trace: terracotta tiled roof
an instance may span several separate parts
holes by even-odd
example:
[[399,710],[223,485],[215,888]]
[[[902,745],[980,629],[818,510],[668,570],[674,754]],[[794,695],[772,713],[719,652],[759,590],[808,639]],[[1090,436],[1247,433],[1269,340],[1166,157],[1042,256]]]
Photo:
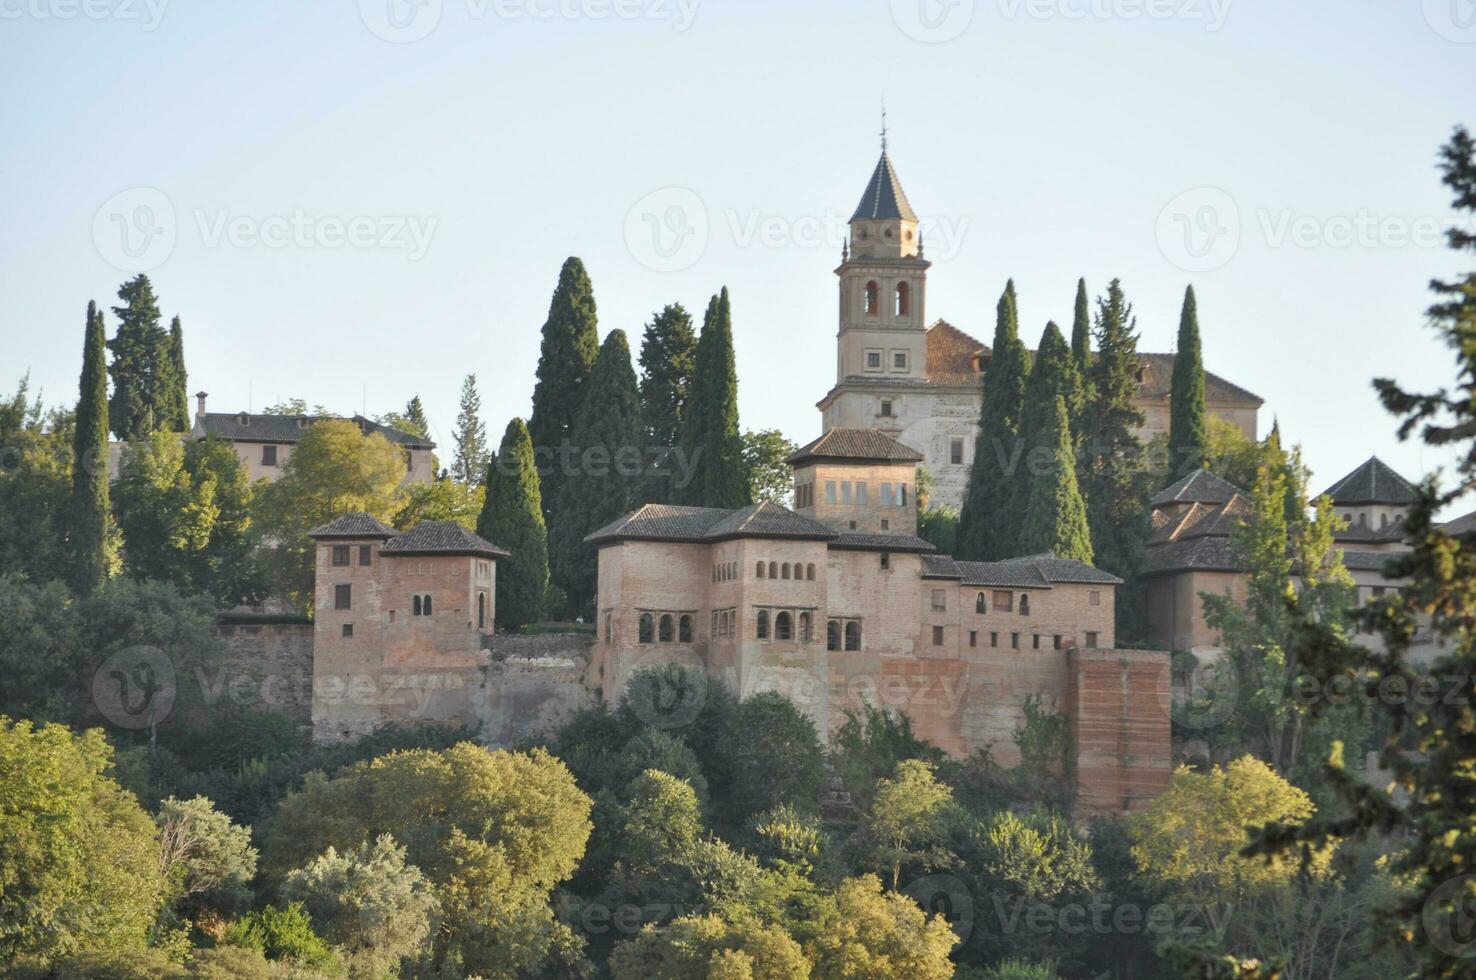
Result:
[[1193,472],[1161,492],[1150,501],[1151,506],[1159,507],[1174,503],[1197,502],[1211,504],[1222,504],[1244,491],[1207,470],[1200,469]]
[[800,515],[777,503],[767,501],[733,511],[709,527],[703,536],[703,540],[716,541],[734,537],[795,538],[802,539],[829,540],[836,536],[835,532],[825,525]]
[[315,539],[344,538],[381,538],[386,539],[396,536],[398,532],[366,513],[359,512],[346,515],[317,527],[308,532],[308,537]]
[[1232,532],[1252,511],[1249,501],[1237,491],[1223,504],[1194,503],[1185,513],[1160,523],[1150,535],[1142,567],[1143,574],[1198,570],[1238,571],[1232,557],[1230,542]]
[[883,551],[923,553],[936,551],[935,546],[919,537],[909,535],[877,533],[843,532],[829,542],[829,548],[843,550]]
[[883,151],[860,202],[851,220],[866,219],[897,219],[916,222],[916,216],[911,208],[887,153]]
[[1161,548],[1150,548],[1144,556],[1140,574],[1147,575],[1181,571],[1239,571],[1231,555],[1230,543],[1228,537],[1203,537],[1173,542]]
[[1449,535],[1455,536],[1468,533],[1476,529],[1476,510],[1440,525],[1440,530]]
[[1343,555],[1344,564],[1349,570],[1360,571],[1382,571],[1386,563],[1394,558],[1401,557],[1399,553],[1393,552],[1372,552],[1350,551],[1344,550]]
[[960,384],[977,383],[979,377],[973,369],[973,359],[976,354],[988,352],[977,340],[943,320],[939,320],[927,329],[925,337],[926,369],[928,378],[938,383]]
[[333,420],[354,422],[367,434],[377,432],[393,443],[413,448],[436,448],[433,442],[357,415],[345,420],[334,416],[289,416],[242,413],[206,413],[203,417],[197,416],[196,421],[206,435],[214,435],[230,441],[246,442],[295,443],[301,440],[307,429],[316,422]]
[[890,436],[875,429],[854,429],[834,428],[788,457],[787,462],[794,465],[813,459],[846,459],[897,462],[921,462],[924,455],[904,445]]
[[1327,489],[1324,493],[1331,498],[1333,503],[1344,506],[1354,506],[1374,504],[1405,506],[1413,503],[1415,494],[1411,484],[1391,468],[1376,457],[1371,458]]
[[395,537],[381,547],[381,555],[470,555],[494,557],[510,557],[510,553],[473,533],[453,521],[422,522]]
[[1116,576],[1078,561],[1060,558],[1050,554],[1042,554],[994,562],[957,561],[947,556],[925,556],[923,576],[927,578],[957,578],[966,586],[991,586],[1047,589],[1056,584],[1086,584],[1119,585],[1123,581]]
[[[1335,532],[1333,538],[1337,543],[1360,543],[1365,544],[1399,542],[1404,538],[1403,520],[1399,520],[1386,526],[1376,528],[1354,523],[1342,530]],[[1447,529],[1445,533],[1460,533],[1451,531]]]
[[585,540],[596,543],[620,540],[648,540],[709,542],[738,537],[757,537],[829,540],[838,536],[829,527],[801,516],[776,503],[765,502],[734,510],[649,504],[590,534]]

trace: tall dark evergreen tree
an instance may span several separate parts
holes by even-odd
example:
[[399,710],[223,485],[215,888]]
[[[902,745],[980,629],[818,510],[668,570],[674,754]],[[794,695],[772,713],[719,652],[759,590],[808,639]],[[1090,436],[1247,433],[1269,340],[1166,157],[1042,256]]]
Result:
[[1014,284],[1010,279],[997,305],[996,327],[991,358],[983,376],[983,402],[973,461],[959,523],[958,540],[959,557],[969,560],[995,560],[1010,556],[1019,529],[1008,527],[1013,501],[1013,477],[1021,463],[1024,447],[1019,437],[1029,355],[1018,334],[1018,316]]
[[540,476],[542,497],[546,521],[561,499],[559,492],[565,477],[558,463],[560,448],[570,440],[583,403],[585,388],[589,381],[600,346],[597,325],[597,313],[592,284],[580,258],[570,256],[563,265],[542,332],[542,342],[528,427],[536,452],[540,449],[553,454],[554,464],[545,466]]
[[750,488],[739,427],[736,373],[729,292],[726,287],[709,304],[695,352],[693,378],[681,427],[680,449],[685,458],[680,463],[693,475],[686,487],[674,486],[676,500],[686,504],[711,507],[738,508],[751,503]]
[[1086,426],[1085,414],[1090,404],[1090,371],[1092,359],[1091,346],[1091,320],[1087,289],[1084,278],[1078,280],[1071,340],[1072,357],[1076,367],[1080,384],[1080,395],[1078,403],[1074,405],[1068,401],[1068,410],[1078,453]]
[[68,521],[69,584],[80,593],[89,593],[104,581],[109,571],[110,504],[107,462],[109,418],[106,359],[106,333],[102,314],[91,301],[88,307],[78,405],[74,431],[72,484]]
[[[1012,508],[1006,523],[1006,533],[1013,528],[1017,535],[1022,534],[1027,505],[1035,491],[1034,484],[1039,477],[1038,471],[1053,466],[1058,450],[1059,434],[1055,417],[1055,402],[1059,397],[1068,408],[1065,432],[1072,441],[1070,459],[1074,469],[1076,441],[1070,426],[1070,408],[1084,401],[1084,388],[1071,350],[1057,325],[1050,321],[1044,331],[1026,383],[1021,412],[1020,434],[1025,454],[1015,472],[1011,494]],[[1023,550],[1024,545],[1011,542],[1012,554],[1031,553]],[[1076,478],[1073,472],[1071,483],[1076,486]]]
[[531,439],[523,420],[514,417],[507,426],[498,451],[488,467],[486,478],[486,495],[477,526],[477,534],[511,552],[511,557],[499,562],[496,586],[495,621],[504,630],[515,630],[542,619],[549,574],[547,538]]
[[464,380],[460,398],[459,412],[455,429],[453,433],[454,451],[452,470],[452,477],[461,482],[474,485],[479,484],[484,478],[489,455],[487,445],[485,425],[481,418],[481,402],[475,374],[468,374]]
[[149,279],[141,274],[121,285],[118,295],[123,304],[112,308],[120,322],[114,339],[107,344],[113,358],[109,370],[114,384],[108,419],[118,439],[129,441],[148,435],[169,416],[166,393],[171,371],[169,334],[159,325],[160,313]]
[[407,403],[403,418],[413,427],[413,434],[418,435],[424,438],[429,438],[429,423],[420,397],[416,395]]
[[1060,557],[1092,563],[1093,552],[1085,505],[1077,484],[1073,448],[1065,399],[1058,395],[1052,398],[1049,410],[1039,422],[1033,437],[1039,447],[1051,447],[1052,451],[1047,459],[1034,452],[1026,467],[1031,473],[1023,514],[1018,549],[1020,554],[1053,553]]
[[1135,432],[1144,424],[1144,414],[1135,405],[1141,361],[1137,352],[1136,320],[1117,279],[1111,281],[1106,298],[1099,298],[1094,332],[1097,349],[1091,366],[1092,396],[1084,442],[1082,490],[1086,498],[1096,565],[1129,581],[1129,588],[1118,589],[1119,634],[1130,636],[1141,621],[1131,580],[1138,570],[1148,529],[1149,476],[1143,465],[1142,444]]
[[642,479],[643,445],[639,394],[625,331],[612,330],[601,347],[571,439],[578,452],[577,472],[565,480],[549,535],[549,563],[553,581],[567,593],[571,613],[589,615],[596,592],[596,549],[583,541],[587,535],[632,509],[639,497]]
[[168,344],[168,358],[164,378],[160,388],[162,427],[175,432],[187,432],[191,427],[188,387],[188,378],[185,363],[182,325],[179,316],[174,316],[171,323]]
[[1207,426],[1205,412],[1205,379],[1194,289],[1189,285],[1186,289],[1181,315],[1171,388],[1170,405],[1169,451],[1170,471],[1165,480],[1166,486],[1203,465],[1207,446]]
[[[690,315],[681,304],[672,304],[665,307],[645,328],[640,354],[642,373],[640,388],[644,432],[647,446],[653,450],[676,449],[680,437],[682,421],[690,391],[695,365],[696,339]],[[671,480],[679,471],[668,456],[648,476],[643,498],[649,502],[669,502],[675,498]]]

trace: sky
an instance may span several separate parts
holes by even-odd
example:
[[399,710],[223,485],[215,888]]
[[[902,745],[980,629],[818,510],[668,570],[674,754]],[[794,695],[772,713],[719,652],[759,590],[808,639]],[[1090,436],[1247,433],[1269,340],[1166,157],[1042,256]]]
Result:
[[1184,286],[1196,289],[1207,368],[1264,397],[1262,420],[1301,444],[1319,490],[1374,453],[1414,478],[1446,458],[1398,440],[1369,383],[1385,375],[1417,388],[1449,383],[1452,360],[1425,325],[1428,280],[1466,268],[1438,233],[1455,218],[1435,169],[1436,152],[1457,123],[1476,124],[1476,4],[1471,0],[572,0],[259,0],[0,0],[0,296],[0,393],[27,372],[49,402],[74,402],[87,300],[110,306],[123,279],[146,270],[166,315],[182,317],[191,390],[207,390],[212,411],[255,409],[295,396],[344,414],[393,412],[419,394],[439,442],[449,446],[463,376],[477,374],[490,441],[529,410],[541,328],[563,259],[581,256],[594,282],[601,330],[625,329],[634,349],[653,312],[674,301],[699,314],[720,287],[731,289],[743,427],[778,428],[800,443],[820,434],[816,402],[835,381],[836,284],[843,229],[876,163],[884,99],[894,166],[923,225],[931,266],[926,310],[987,342],[1004,282],[1015,279],[1023,333],[1032,345],[1049,319],[1068,325],[1078,276],[1097,294],[1116,276],[1136,309],[1143,351],[1172,351]]

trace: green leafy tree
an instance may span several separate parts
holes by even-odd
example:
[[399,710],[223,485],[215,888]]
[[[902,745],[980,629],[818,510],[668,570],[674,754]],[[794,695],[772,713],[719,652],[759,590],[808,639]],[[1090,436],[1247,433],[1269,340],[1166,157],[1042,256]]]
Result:
[[298,416],[321,417],[331,418],[335,414],[321,404],[315,404],[310,407],[304,398],[291,398],[271,404],[261,410],[262,415],[294,417]]
[[902,867],[909,863],[928,868],[946,865],[950,859],[942,845],[953,796],[949,787],[936,779],[934,766],[921,760],[909,759],[898,763],[891,776],[878,781],[872,800],[863,815],[858,838],[863,848],[871,855],[874,866],[889,872],[893,891],[899,886]]
[[681,917],[661,926],[647,925],[637,936],[616,946],[609,963],[612,980],[686,980],[692,978],[723,980],[803,980],[812,974],[800,946],[781,928],[748,921],[731,924],[713,915]]
[[1186,287],[1182,310],[1171,385],[1170,404],[1169,453],[1170,470],[1164,485],[1169,485],[1203,465],[1208,447],[1208,435],[1205,411],[1205,381],[1202,352],[1197,316],[1197,307],[1193,286]]
[[799,447],[775,428],[756,431],[748,430],[743,433],[743,459],[749,478],[749,495],[753,502],[771,501],[786,505],[791,502],[793,487],[792,469],[787,460]]
[[571,440],[578,453],[577,473],[566,475],[557,512],[559,516],[549,532],[549,563],[552,580],[567,593],[570,609],[577,614],[590,614],[595,599],[597,566],[594,546],[585,542],[584,537],[632,509],[640,496],[643,471],[642,438],[639,395],[626,336],[622,330],[612,330],[603,343]]
[[1021,554],[1053,553],[1060,557],[1074,559],[1090,564],[1094,558],[1085,504],[1077,485],[1065,399],[1056,396],[1053,418],[1032,436],[1039,446],[1052,448],[1052,459],[1038,471],[1034,460],[1027,465],[1031,475],[1017,550]]
[[[592,284],[581,260],[570,256],[563,265],[544,326],[531,415],[527,425],[536,452],[559,454],[571,441],[600,348],[596,306]],[[561,468],[556,464],[541,471],[541,496],[546,522],[559,502],[559,492],[566,477]]]
[[406,861],[406,849],[397,845],[390,835],[384,834],[344,854],[331,847],[303,867],[287,874],[280,891],[285,904],[300,903],[323,938],[345,951],[352,975],[368,977],[398,976],[402,960],[415,954],[428,938],[437,903],[433,890],[420,870]]
[[481,401],[477,386],[476,374],[467,374],[463,382],[456,425],[453,435],[455,449],[452,464],[452,477],[463,483],[478,485],[484,478],[489,455],[485,425],[481,418]]
[[511,558],[499,562],[496,589],[496,622],[504,629],[514,630],[542,619],[549,576],[548,543],[530,434],[522,420],[514,417],[506,428],[497,454],[489,467],[486,482],[486,499],[475,529],[479,535],[511,552]]
[[1207,420],[1207,433],[1204,463],[1206,469],[1237,487],[1248,490],[1255,482],[1258,469],[1262,461],[1264,447],[1255,440],[1245,435],[1235,423],[1211,415]]
[[958,509],[942,504],[919,510],[917,517],[917,535],[934,546],[940,554],[952,555],[956,553],[960,515]]
[[173,381],[169,334],[159,323],[160,313],[151,283],[145,275],[140,274],[121,286],[117,296],[123,304],[112,308],[119,321],[117,332],[107,345],[112,354],[112,362],[108,369],[113,382],[113,393],[108,414],[110,425],[120,440],[131,441],[146,436],[165,423],[169,416],[168,392]]
[[740,435],[731,307],[727,287],[710,300],[695,351],[693,377],[682,421],[680,447],[686,458],[682,462],[693,475],[685,487],[676,487],[676,501],[691,505],[734,509],[751,503],[749,475],[746,470],[743,439]]
[[[642,373],[640,384],[643,425],[646,445],[653,450],[676,450],[695,371],[696,337],[690,313],[680,304],[669,304],[644,329],[639,359]],[[669,457],[658,464],[647,482],[645,499],[650,502],[670,502],[674,497],[672,483],[678,472]]]
[[327,420],[311,424],[282,468],[282,476],[256,493],[254,509],[257,531],[267,548],[264,559],[275,589],[306,609],[313,598],[313,543],[305,536],[312,528],[345,514],[362,511],[388,523],[404,504],[406,493],[402,485],[407,470],[400,450],[378,433],[363,434],[355,423],[343,420]]
[[425,521],[454,521],[468,530],[475,530],[481,512],[485,505],[486,491],[481,482],[467,483],[446,478],[436,480],[429,484],[415,484],[406,488],[405,504],[394,516],[392,523],[397,530],[405,530]]
[[251,844],[250,828],[236,825],[203,796],[181,801],[171,796],[161,802],[155,820],[159,830],[159,855],[161,871],[171,887],[171,897],[177,912],[191,914],[203,908],[211,908],[229,912],[245,905],[250,899],[249,884],[256,871],[258,852]]
[[958,540],[959,557],[969,560],[996,560],[1010,556],[1016,531],[1009,523],[1013,505],[1012,490],[1023,447],[1020,430],[1026,380],[1030,365],[1029,353],[1019,338],[1015,288],[1010,280],[997,305],[997,317],[991,358],[983,376],[983,402],[973,461],[959,523]]
[[946,980],[954,975],[955,968],[948,956],[957,938],[941,915],[928,916],[911,898],[894,892],[884,892],[880,881],[873,874],[844,880],[835,893],[823,905],[804,946],[815,980],[838,980],[865,977],[869,980]]
[[334,966],[338,958],[331,946],[316,934],[307,912],[297,903],[283,908],[271,905],[260,910],[250,912],[228,926],[222,938],[223,944],[259,951],[269,960],[282,960],[306,968],[324,968]]
[[715,759],[708,777],[726,797],[725,817],[738,826],[754,815],[786,802],[805,812],[815,812],[826,784],[825,754],[812,721],[787,696],[774,692],[762,692],[744,699],[725,721],[715,748]]
[[89,302],[79,397],[73,444],[72,484],[67,519],[70,565],[68,580],[74,589],[86,593],[98,587],[109,576],[113,562],[110,553],[110,501],[107,465],[109,413],[107,394],[105,330],[101,313]]
[[74,597],[61,581],[34,583],[19,574],[0,574],[0,676],[7,678],[0,690],[0,715],[64,723],[74,716],[77,682],[86,651],[82,647]]
[[0,904],[5,910],[5,928],[0,931],[0,958],[9,964],[22,956],[58,958],[81,952],[142,948],[166,897],[166,882],[160,870],[157,833],[146,811],[108,775],[114,755],[100,729],[78,734],[59,724],[35,725],[0,717]]
[[[71,580],[75,569],[69,536],[73,488],[74,414],[57,408],[47,413],[39,398],[30,398],[28,378],[23,377],[15,393],[0,401],[0,475],[0,512],[7,518],[0,521],[0,571],[24,574],[34,581]],[[107,536],[103,556],[108,574],[117,570],[116,535]]]

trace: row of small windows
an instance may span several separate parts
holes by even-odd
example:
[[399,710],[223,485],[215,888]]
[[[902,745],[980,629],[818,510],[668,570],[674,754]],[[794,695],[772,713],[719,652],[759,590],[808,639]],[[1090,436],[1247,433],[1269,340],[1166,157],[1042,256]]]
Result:
[[640,643],[660,642],[664,643],[675,642],[688,643],[692,642],[692,617],[688,614],[682,614],[676,617],[668,613],[659,615],[659,619],[651,613],[641,613],[638,622],[638,638]]
[[[945,626],[932,626],[932,645],[942,647],[945,643]],[[1100,636],[1099,632],[1089,631],[1084,634],[1086,649],[1098,649]],[[1058,650],[1062,649],[1065,641],[1062,635],[1056,633],[1050,637],[1052,649]],[[979,630],[968,630],[968,647],[978,648]],[[1021,634],[1013,631],[1010,635],[1010,649],[1021,649]],[[991,648],[998,648],[1000,644],[1000,632],[989,632],[989,644]],[[1032,634],[1032,648],[1037,650],[1042,648],[1042,634]]]
[[816,577],[816,566],[812,563],[806,564],[786,562],[782,563],[757,561],[755,569],[756,578],[805,580],[814,581]]
[[[899,282],[893,292],[893,311],[895,316],[902,317],[909,315],[910,309],[910,284],[906,282]],[[877,315],[880,310],[880,284],[873,279],[866,284],[864,295],[864,312],[868,315]]]
[[[773,617],[772,639],[779,641],[786,641],[798,638],[801,642],[810,642],[812,638],[812,620],[810,612],[801,612],[798,616],[798,634],[795,629],[795,618],[787,611],[779,611]],[[756,624],[756,637],[761,640],[770,638],[770,613],[766,610],[760,610],[757,615]]]
[[827,651],[834,651],[859,651],[861,647],[861,624],[856,620],[846,621],[832,619],[827,622]]
[[737,561],[732,561],[719,564],[713,566],[712,573],[712,581],[717,582],[733,580],[738,578],[738,571],[739,567]]
[[[352,547],[348,545],[333,545],[332,550],[332,556],[331,560],[334,567],[348,567],[351,563]],[[368,545],[358,545],[358,565],[363,566],[370,566],[372,562],[372,547]]]
[[[866,349],[865,354],[865,368],[870,371],[881,371],[883,366],[883,351],[879,349]],[[901,350],[892,350],[891,355],[891,366],[894,371],[906,371],[908,367],[908,352]]]

